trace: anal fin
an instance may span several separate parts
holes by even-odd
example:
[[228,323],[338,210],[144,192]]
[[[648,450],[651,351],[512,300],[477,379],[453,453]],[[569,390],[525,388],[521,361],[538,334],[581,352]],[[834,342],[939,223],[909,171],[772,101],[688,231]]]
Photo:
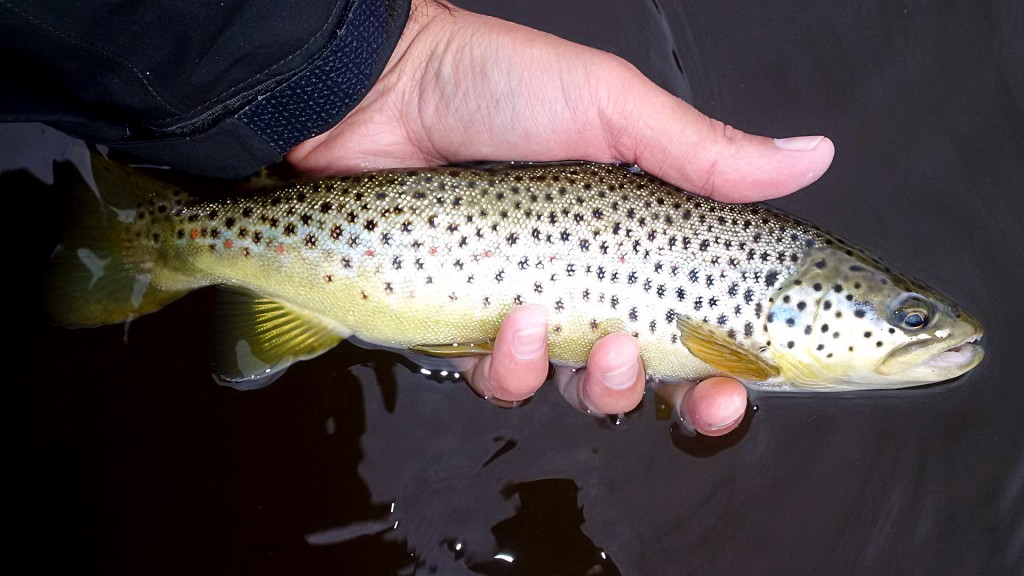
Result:
[[344,337],[337,325],[317,315],[293,306],[243,290],[224,288],[218,292],[216,334],[215,378],[221,383],[239,389],[255,389],[268,385],[281,375],[286,368],[295,362],[315,357],[336,346]]

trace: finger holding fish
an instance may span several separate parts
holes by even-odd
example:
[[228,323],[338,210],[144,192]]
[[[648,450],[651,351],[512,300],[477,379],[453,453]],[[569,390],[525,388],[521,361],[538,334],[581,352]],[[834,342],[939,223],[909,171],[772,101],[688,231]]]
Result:
[[645,375],[637,340],[628,334],[617,332],[603,337],[596,342],[590,353],[587,365],[581,368],[557,367],[555,373],[555,382],[563,396],[571,405],[582,411],[599,416],[609,414],[624,413],[634,409],[641,401],[645,385]]
[[699,383],[666,383],[658,387],[657,394],[667,401],[682,421],[697,431],[707,436],[721,436],[730,432],[738,426],[745,413],[747,402],[747,392],[743,385],[737,380],[725,377],[713,377]]

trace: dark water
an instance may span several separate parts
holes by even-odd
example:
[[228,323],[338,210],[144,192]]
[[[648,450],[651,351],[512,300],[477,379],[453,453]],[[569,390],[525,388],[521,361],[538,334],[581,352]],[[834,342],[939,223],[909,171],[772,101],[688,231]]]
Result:
[[[428,380],[390,355],[346,346],[295,367],[268,389],[244,393],[216,386],[210,376],[212,310],[208,293],[200,292],[130,326],[74,331],[49,327],[39,311],[39,270],[51,248],[59,198],[22,171],[0,177],[7,209],[8,305],[15,317],[7,330],[14,460],[8,463],[10,548],[38,569],[110,574],[930,574],[1024,574],[1024,311],[1024,10],[1010,2],[639,2],[574,0],[561,2],[463,3],[619,53],[664,86],[711,114],[744,130],[782,136],[824,132],[836,142],[837,160],[821,182],[776,204],[851,239],[946,292],[982,318],[989,355],[978,369],[953,384],[904,391],[822,396],[760,395],[748,431],[729,445],[701,451],[657,418],[651,399],[616,426],[575,413],[548,388],[524,408],[504,412],[475,397],[461,384]],[[20,126],[0,130],[7,167],[49,159],[55,147],[40,128]]]

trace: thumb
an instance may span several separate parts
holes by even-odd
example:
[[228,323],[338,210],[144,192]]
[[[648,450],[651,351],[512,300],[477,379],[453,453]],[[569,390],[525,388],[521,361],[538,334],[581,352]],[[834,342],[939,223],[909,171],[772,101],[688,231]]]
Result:
[[748,134],[706,116],[691,106],[644,79],[647,86],[647,98],[636,98],[626,105],[628,113],[603,116],[619,119],[605,125],[606,134],[615,134],[617,153],[621,158],[666,181],[692,192],[725,202],[751,202],[783,196],[804,187],[818,179],[828,168],[834,156],[834,144],[824,136],[806,136],[793,138],[775,139]]

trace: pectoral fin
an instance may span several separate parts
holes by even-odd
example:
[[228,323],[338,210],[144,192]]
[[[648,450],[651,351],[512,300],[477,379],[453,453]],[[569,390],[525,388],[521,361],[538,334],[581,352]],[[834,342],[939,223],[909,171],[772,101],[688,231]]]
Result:
[[756,352],[745,348],[716,328],[696,322],[690,318],[680,316],[677,321],[682,343],[692,355],[726,375],[744,380],[763,381],[781,374],[778,367],[768,362]]
[[344,337],[340,327],[319,316],[289,305],[245,291],[234,289],[223,289],[218,293],[216,335],[217,351],[215,361],[215,377],[224,384],[241,389],[253,389],[268,385],[292,363],[317,356],[337,345]]

